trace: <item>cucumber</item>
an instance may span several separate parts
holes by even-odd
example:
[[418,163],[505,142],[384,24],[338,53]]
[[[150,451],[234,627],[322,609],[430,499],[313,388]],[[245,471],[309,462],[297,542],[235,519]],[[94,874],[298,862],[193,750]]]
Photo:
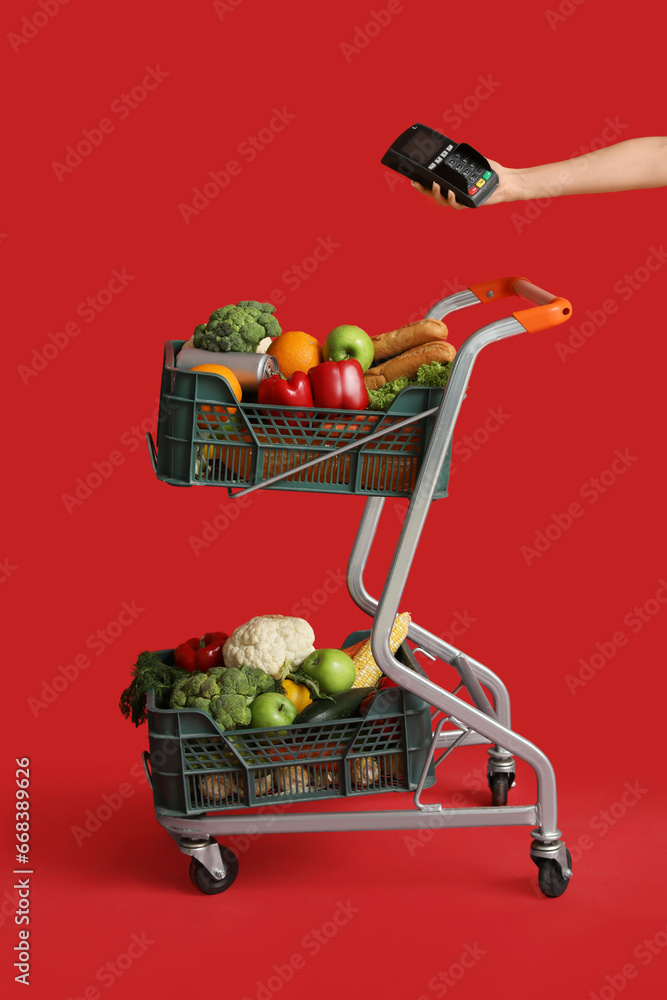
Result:
[[372,686],[362,688],[356,688],[333,696],[333,700],[316,700],[305,708],[294,721],[293,725],[297,726],[301,723],[325,723],[331,721],[348,718],[357,714],[364,698],[375,690]]

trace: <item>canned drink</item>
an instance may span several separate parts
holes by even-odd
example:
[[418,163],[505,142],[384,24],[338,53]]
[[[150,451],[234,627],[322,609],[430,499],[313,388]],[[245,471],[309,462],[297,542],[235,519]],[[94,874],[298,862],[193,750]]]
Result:
[[216,364],[229,368],[237,377],[243,391],[256,391],[259,383],[274,374],[279,372],[277,361],[272,355],[243,352],[216,352],[187,347],[183,347],[178,354],[176,360],[176,368],[183,370],[189,370],[199,365],[206,364]]

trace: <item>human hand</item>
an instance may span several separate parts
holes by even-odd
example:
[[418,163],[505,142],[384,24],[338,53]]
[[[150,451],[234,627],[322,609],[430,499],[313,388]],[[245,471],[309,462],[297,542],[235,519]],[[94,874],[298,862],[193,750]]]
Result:
[[[499,183],[492,195],[483,204],[489,205],[506,201],[516,200],[518,196],[513,190],[512,179],[515,173],[509,168],[505,168],[495,161],[489,160],[490,167],[498,174]],[[433,199],[437,204],[459,210],[468,207],[457,202],[453,191],[449,190],[446,197],[442,193],[439,183],[433,183],[433,188],[429,190],[414,180],[411,185],[418,191]]]

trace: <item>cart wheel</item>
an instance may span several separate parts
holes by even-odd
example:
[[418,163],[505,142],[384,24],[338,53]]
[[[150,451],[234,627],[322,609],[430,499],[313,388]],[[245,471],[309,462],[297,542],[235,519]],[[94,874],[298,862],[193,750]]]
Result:
[[489,786],[491,790],[493,806],[506,806],[508,801],[508,796],[510,785],[510,775],[507,773],[501,772],[489,775]]
[[[570,879],[563,877],[559,867],[555,861],[547,859],[541,859],[536,862],[538,865],[538,881],[541,892],[546,896],[550,898],[556,898],[560,896],[564,893],[568,886]],[[570,851],[566,850],[568,868],[572,869],[572,863]]]
[[192,856],[190,867],[190,877],[193,884],[198,890],[208,895],[219,894],[230,888],[238,875],[239,863],[235,854],[228,848],[220,847],[221,856],[225,866],[226,873],[223,879],[215,879],[204,865]]

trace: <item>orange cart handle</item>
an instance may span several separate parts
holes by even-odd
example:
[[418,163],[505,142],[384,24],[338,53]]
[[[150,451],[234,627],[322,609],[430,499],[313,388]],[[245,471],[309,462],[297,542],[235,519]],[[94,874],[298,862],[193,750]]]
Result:
[[518,276],[513,276],[470,285],[469,289],[481,303],[485,303],[514,295],[523,297],[534,304],[532,308],[515,311],[512,315],[527,332],[538,332],[565,322],[572,316],[572,306],[568,300],[554,295],[532,284],[528,279]]

